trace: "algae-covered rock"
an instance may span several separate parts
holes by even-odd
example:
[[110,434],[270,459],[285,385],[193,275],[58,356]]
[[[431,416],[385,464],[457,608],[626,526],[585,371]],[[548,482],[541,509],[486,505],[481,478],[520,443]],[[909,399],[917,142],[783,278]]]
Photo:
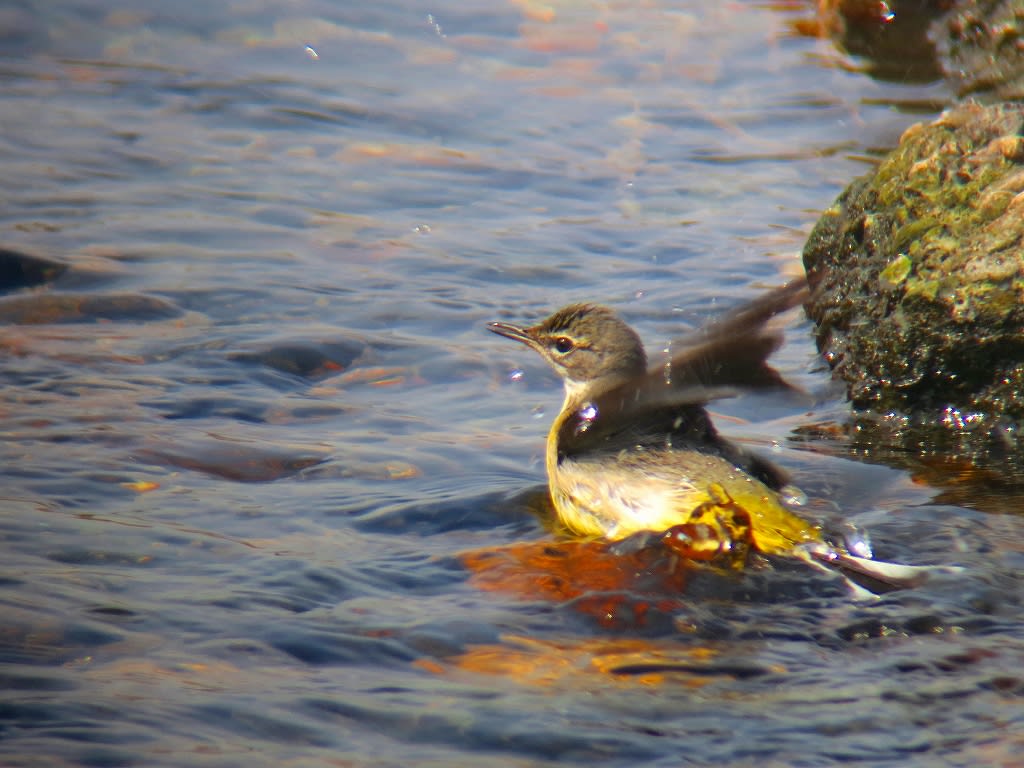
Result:
[[994,436],[1006,447],[1019,448],[1017,435],[1024,417],[1024,104],[985,106],[971,103],[952,109],[933,122],[912,126],[876,172],[854,182],[817,223],[803,253],[812,293],[807,312],[816,321],[818,345],[835,372],[846,382],[851,402],[862,411],[880,415],[910,415],[912,424],[938,426],[947,432],[989,439]]

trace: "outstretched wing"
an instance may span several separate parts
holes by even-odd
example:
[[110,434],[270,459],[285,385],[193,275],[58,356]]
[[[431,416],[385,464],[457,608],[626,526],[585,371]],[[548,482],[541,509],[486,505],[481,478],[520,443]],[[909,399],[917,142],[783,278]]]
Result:
[[809,294],[806,282],[802,277],[776,289],[709,322],[693,333],[675,342],[680,350],[666,365],[648,371],[648,387],[656,390],[659,372],[663,391],[677,389],[684,391],[693,385],[717,389],[732,387],[738,389],[790,388],[779,374],[767,364],[767,359],[782,343],[782,334],[766,325],[776,315],[803,303]]
[[782,342],[781,334],[766,325],[772,317],[803,302],[807,294],[806,282],[800,279],[775,290],[712,321],[678,342],[679,352],[665,364],[652,367],[644,375],[618,384],[594,396],[564,417],[558,432],[559,455],[572,457],[588,453],[612,453],[637,447],[659,449],[685,446],[724,455],[769,480],[774,480],[766,462],[756,460],[718,437],[704,407],[705,403],[752,389],[791,388],[766,361]]

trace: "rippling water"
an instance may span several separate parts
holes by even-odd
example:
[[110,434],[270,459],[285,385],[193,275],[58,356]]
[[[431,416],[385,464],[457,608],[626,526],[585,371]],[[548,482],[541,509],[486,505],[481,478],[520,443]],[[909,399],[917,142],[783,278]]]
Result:
[[543,529],[543,437],[561,392],[541,362],[482,330],[487,319],[531,320],[572,299],[614,304],[657,350],[703,318],[799,271],[798,251],[818,212],[880,151],[948,95],[943,85],[876,82],[828,41],[797,34],[812,17],[811,3],[500,4],[136,3],[132,8],[61,0],[0,9],[1,247],[67,264],[0,294],[2,502],[0,521],[0,758],[3,765],[535,765],[588,762],[612,765],[1015,765],[1024,745],[1020,495],[991,493],[975,505],[937,458],[913,471],[860,463],[825,437],[786,437],[841,417],[843,407],[816,358],[807,323],[791,317],[778,366],[812,393],[814,404],[775,409],[724,403],[723,428],[784,462],[810,497],[809,515],[869,532],[877,557],[924,564],[960,563],[966,570],[872,602],[854,602],[835,578],[779,561],[733,579],[697,571],[678,592],[652,582],[609,591]]

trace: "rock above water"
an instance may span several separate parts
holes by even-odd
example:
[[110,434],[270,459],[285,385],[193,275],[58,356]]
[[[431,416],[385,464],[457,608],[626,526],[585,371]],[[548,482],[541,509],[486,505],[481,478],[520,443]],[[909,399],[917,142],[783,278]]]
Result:
[[934,122],[912,126],[875,172],[854,182],[819,221],[802,254],[813,294],[806,309],[817,325],[817,344],[835,372],[845,382],[853,405],[865,413],[908,416],[915,425],[937,426],[949,433],[1018,448],[1017,436],[1024,418],[1024,103],[986,106],[970,103],[949,110]]
[[1024,3],[1019,0],[981,0],[977,2],[957,2],[953,9],[933,31],[946,79],[956,90],[960,98],[970,97],[983,101],[1007,101],[1024,99]]

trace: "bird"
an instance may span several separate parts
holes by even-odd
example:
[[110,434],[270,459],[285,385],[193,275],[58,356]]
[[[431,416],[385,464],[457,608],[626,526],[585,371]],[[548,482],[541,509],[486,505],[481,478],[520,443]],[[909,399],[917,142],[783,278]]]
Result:
[[781,333],[769,324],[774,316],[805,303],[809,294],[806,281],[797,278],[713,320],[676,342],[670,359],[650,365],[641,337],[613,309],[597,304],[570,304],[531,327],[492,321],[486,329],[535,350],[562,379],[565,399],[547,434],[545,461],[550,498],[559,523],[570,534],[616,542],[641,534],[660,534],[683,539],[684,549],[698,559],[723,559],[741,568],[751,549],[765,555],[795,555],[813,564],[832,566],[896,588],[921,582],[922,568],[868,560],[825,541],[820,526],[803,519],[789,507],[799,495],[782,469],[720,435],[707,410],[708,403],[746,391],[793,389],[766,360],[782,343]]
[[545,461],[551,499],[559,521],[569,532],[618,540],[642,531],[663,531],[680,524],[716,518],[706,513],[712,508],[746,510],[758,549],[768,554],[791,549],[795,544],[820,539],[820,532],[784,507],[781,494],[787,478],[780,469],[718,434],[705,407],[709,402],[748,389],[787,388],[787,384],[765,361],[781,342],[781,335],[767,326],[770,318],[804,301],[807,291],[805,281],[793,281],[684,337],[671,360],[650,366],[640,336],[610,308],[595,304],[574,304],[561,308],[536,325],[524,327],[503,322],[490,322],[488,330],[531,347],[562,377],[565,400],[548,433]]

